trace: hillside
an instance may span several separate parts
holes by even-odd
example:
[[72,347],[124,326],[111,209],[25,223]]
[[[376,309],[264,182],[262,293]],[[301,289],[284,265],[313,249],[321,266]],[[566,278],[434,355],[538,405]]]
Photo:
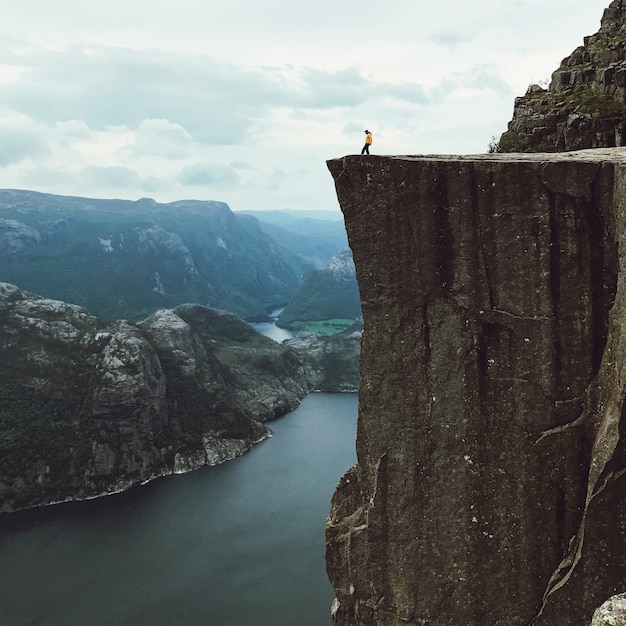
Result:
[[147,198],[138,201],[104,200],[50,195],[30,191],[0,190],[0,279],[49,297],[79,304],[106,321],[122,318],[139,319],[159,308],[176,306],[188,302],[226,309],[244,318],[262,317],[271,309],[285,304],[296,290],[302,274],[317,265],[285,249],[262,230],[255,218],[243,215],[237,217],[225,203],[187,200],[161,204]]
[[360,297],[351,250],[347,248],[332,258],[325,269],[312,271],[305,275],[302,284],[279,316],[277,324],[285,328],[298,329],[306,327],[308,322],[331,320],[335,319],[352,321],[361,316]]
[[261,229],[282,247],[315,269],[323,269],[334,255],[348,246],[347,236],[341,213],[328,211],[301,211],[278,210],[274,211],[247,211],[236,212],[237,215],[249,215],[258,219]]
[[107,325],[78,306],[37,296],[6,283],[0,283],[0,490],[0,512],[69,499],[86,498],[117,491],[164,474],[182,472],[233,458],[270,434],[263,423],[293,409],[312,388],[297,352],[256,333],[249,325],[226,312],[195,305],[182,305],[174,309],[161,309],[135,325],[123,320]]

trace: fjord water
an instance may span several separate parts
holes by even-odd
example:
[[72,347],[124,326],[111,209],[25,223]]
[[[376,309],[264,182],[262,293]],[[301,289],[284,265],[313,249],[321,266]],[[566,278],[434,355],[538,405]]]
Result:
[[324,526],[332,493],[340,476],[355,462],[354,446],[357,409],[357,394],[315,394],[308,396],[298,409],[270,425],[275,435],[236,460],[187,474],[160,479],[122,494],[82,503],[74,503],[0,516],[0,626],[44,625],[49,626],[149,626],[322,626],[330,623],[329,609],[333,594],[324,569]]

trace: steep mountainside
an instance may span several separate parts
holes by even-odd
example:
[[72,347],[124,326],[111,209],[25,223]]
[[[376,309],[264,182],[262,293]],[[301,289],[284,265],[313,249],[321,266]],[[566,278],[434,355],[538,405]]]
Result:
[[516,98],[513,117],[506,132],[502,135],[496,149],[503,152],[552,152],[588,148],[621,146],[626,144],[626,0],[613,0],[603,14],[600,30],[594,35],[585,38],[584,44],[567,57],[553,74],[548,90],[532,84],[525,96]]
[[262,336],[232,314],[196,305],[182,305],[172,310],[162,309],[135,325],[123,320],[106,325],[80,307],[33,295],[5,282],[0,287],[0,512],[68,499],[85,498],[115,491],[171,472],[181,472],[233,458],[269,434],[264,422],[294,409],[311,388],[297,353]]
[[626,585],[626,376],[626,149],[614,148],[560,154],[411,157],[348,156],[328,162],[344,214],[361,292],[364,323],[360,372],[357,464],[340,480],[327,522],[327,569],[336,593],[332,611],[335,625],[485,625],[588,626],[595,608]]
[[101,318],[109,321],[120,318],[139,319],[162,307],[172,307],[187,301],[225,309],[243,317],[263,317],[268,310],[285,304],[297,288],[301,275],[317,265],[289,252],[264,233],[256,219],[245,215],[235,216],[226,204],[218,202],[184,201],[161,204],[147,198],[136,202],[57,196],[26,191],[0,190],[0,279],[49,297],[80,304]]
[[281,246],[315,269],[323,269],[334,255],[347,247],[347,237],[342,214],[338,212],[322,211],[300,211],[279,210],[275,211],[239,211],[236,215],[246,214],[258,218],[261,229]]
[[347,319],[356,319],[361,315],[359,290],[351,250],[347,248],[332,258],[324,270],[313,271],[306,275],[301,286],[281,313],[277,322],[280,326],[291,328],[298,322],[321,320],[328,320],[336,318]]

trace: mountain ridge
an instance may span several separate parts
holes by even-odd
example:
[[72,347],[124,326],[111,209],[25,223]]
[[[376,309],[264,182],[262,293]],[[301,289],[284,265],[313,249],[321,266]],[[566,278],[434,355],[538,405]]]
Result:
[[316,263],[287,249],[264,232],[256,218],[235,215],[224,202],[183,200],[161,205],[150,198],[136,201],[94,199],[46,194],[24,190],[0,190],[0,279],[52,298],[78,303],[104,319],[112,321],[119,318],[140,319],[158,308],[192,302],[229,310],[243,318],[262,318],[272,309],[285,305],[298,286],[302,274],[315,267]]

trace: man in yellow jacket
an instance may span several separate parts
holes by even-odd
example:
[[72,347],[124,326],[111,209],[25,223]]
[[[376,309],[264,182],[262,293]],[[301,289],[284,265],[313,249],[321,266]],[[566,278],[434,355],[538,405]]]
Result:
[[363,131],[366,133],[365,144],[361,152],[361,155],[366,154],[370,155],[369,150],[369,148],[372,143],[372,133],[368,130]]

